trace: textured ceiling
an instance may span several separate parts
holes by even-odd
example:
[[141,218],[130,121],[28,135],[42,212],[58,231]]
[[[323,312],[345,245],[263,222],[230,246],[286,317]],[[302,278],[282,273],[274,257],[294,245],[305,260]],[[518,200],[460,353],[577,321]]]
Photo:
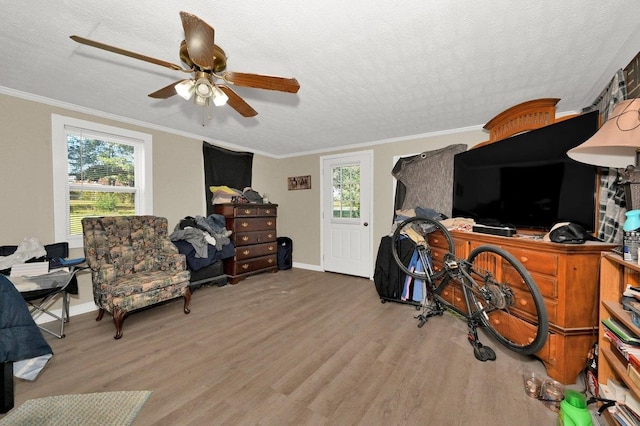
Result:
[[[400,139],[482,125],[508,107],[527,100],[550,97],[559,98],[558,112],[574,112],[591,103],[617,70],[627,65],[640,49],[640,3],[636,0],[586,0],[521,2],[510,0],[406,0],[401,2],[352,0],[296,1],[292,0],[198,1],[155,0],[130,2],[97,0],[27,1],[0,0],[2,11],[0,30],[0,90],[4,93],[73,106],[80,109],[201,138],[215,144],[280,157],[361,144]],[[161,101],[146,95],[186,76],[181,72],[79,44],[68,38],[73,34],[180,65],[178,46],[184,35],[179,13],[182,9],[198,16],[215,28],[215,40],[228,54],[227,70],[297,78],[301,86],[297,95],[242,87],[233,88],[259,113],[255,118],[244,118],[228,106],[203,109],[177,96]]]

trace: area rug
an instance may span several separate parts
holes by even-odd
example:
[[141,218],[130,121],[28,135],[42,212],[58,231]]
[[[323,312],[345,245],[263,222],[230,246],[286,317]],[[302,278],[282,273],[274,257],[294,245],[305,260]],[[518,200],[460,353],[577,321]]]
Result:
[[45,425],[76,425],[80,426],[99,425],[131,425],[151,394],[151,391],[119,391],[117,392],[107,392],[53,396],[29,400],[8,413],[4,418],[0,419],[0,425],[32,425],[36,426]]

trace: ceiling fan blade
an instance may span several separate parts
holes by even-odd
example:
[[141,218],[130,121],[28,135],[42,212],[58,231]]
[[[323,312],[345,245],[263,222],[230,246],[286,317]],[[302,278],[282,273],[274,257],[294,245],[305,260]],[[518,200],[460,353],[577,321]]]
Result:
[[177,94],[175,87],[178,83],[180,83],[186,80],[181,80],[171,83],[171,84],[148,95],[150,97],[158,99],[166,99],[172,96]]
[[288,78],[260,75],[256,74],[233,72],[224,72],[221,77],[221,78],[229,83],[239,86],[279,91],[291,93],[297,93],[300,87],[298,81],[294,78]]
[[73,34],[70,38],[78,43],[83,44],[126,56],[162,66],[175,70],[187,72],[191,72],[193,70],[184,70],[181,66],[154,58],[109,45],[84,38]]
[[181,10],[180,14],[185,34],[185,39],[189,56],[192,62],[198,66],[201,70],[213,70],[214,66],[214,29],[204,21],[192,14],[182,11]]
[[258,113],[236,93],[232,89],[227,86],[223,85],[217,85],[229,98],[227,104],[229,105],[244,117],[252,117],[257,115]]

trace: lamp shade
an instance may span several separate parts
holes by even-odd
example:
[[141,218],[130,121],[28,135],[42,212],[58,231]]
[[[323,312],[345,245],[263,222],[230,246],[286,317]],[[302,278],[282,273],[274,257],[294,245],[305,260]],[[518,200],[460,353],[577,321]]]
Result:
[[630,165],[636,165],[636,158],[637,152],[640,148],[640,99],[630,99],[621,102],[615,106],[612,115],[592,137],[580,145],[568,151],[567,155],[571,158],[580,162],[599,166],[619,168],[625,168]]
[[226,104],[229,98],[228,97],[221,89],[214,85],[213,90],[213,96],[212,94],[213,101],[215,106],[221,106]]
[[195,83],[194,81],[189,79],[185,79],[174,86],[176,93],[186,100],[189,100],[193,96]]

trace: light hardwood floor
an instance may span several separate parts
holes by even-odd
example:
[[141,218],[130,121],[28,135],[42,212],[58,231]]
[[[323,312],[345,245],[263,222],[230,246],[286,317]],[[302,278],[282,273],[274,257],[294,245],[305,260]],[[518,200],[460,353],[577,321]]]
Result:
[[295,269],[257,275],[235,285],[202,287],[193,293],[190,315],[183,314],[181,299],[126,317],[121,340],[113,340],[114,326],[109,316],[96,323],[95,312],[72,317],[63,339],[47,338],[56,354],[34,382],[15,380],[16,407],[27,400],[50,395],[129,390],[152,390],[152,395],[138,416],[134,425],[259,425],[555,425],[557,414],[524,394],[521,376],[525,369],[546,373],[541,361],[508,352],[482,333],[481,341],[495,349],[498,360],[484,363],[476,360],[466,337],[466,324],[451,314],[433,318],[419,330],[413,306],[389,302],[382,304],[371,280],[334,274]]

